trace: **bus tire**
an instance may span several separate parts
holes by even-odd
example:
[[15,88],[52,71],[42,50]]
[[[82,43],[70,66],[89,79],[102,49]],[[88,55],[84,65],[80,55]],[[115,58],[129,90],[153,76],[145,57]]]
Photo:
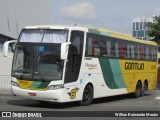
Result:
[[148,89],[148,84],[146,80],[143,85],[142,94],[142,96],[145,96],[146,92]]
[[80,105],[83,106],[87,106],[91,104],[93,100],[93,87],[91,85],[87,85],[84,90],[83,93],[82,101],[80,101]]
[[141,82],[137,82],[136,88],[134,93],[134,97],[137,98],[141,96],[142,94],[142,86]]

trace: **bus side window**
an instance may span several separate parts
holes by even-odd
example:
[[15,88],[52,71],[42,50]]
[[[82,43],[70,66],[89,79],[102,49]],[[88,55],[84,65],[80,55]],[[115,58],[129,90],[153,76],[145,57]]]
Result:
[[146,54],[145,59],[148,60],[149,60],[149,48],[147,46],[145,49],[145,56]]
[[111,41],[111,57],[114,58],[115,56],[115,45],[114,41]]
[[77,48],[78,54],[82,54],[83,50],[83,41],[84,33],[79,31],[72,31],[71,42],[71,44]]
[[115,54],[116,58],[119,58],[119,48],[118,44],[120,43],[116,42],[115,43]]
[[145,47],[141,46],[139,47],[140,59],[140,60],[144,60],[144,48]]
[[138,61],[139,57],[139,46],[136,46],[136,44],[134,50],[135,48],[135,59],[137,59]]
[[93,47],[92,45],[93,49],[93,56],[97,57],[101,56],[101,51],[100,40],[98,36],[94,36],[93,41]]
[[111,57],[111,42],[110,41],[106,41],[107,53],[108,57]]
[[152,61],[152,48],[149,48],[149,60]]
[[86,49],[86,53],[85,51],[86,56],[90,56],[97,57],[101,56],[101,50],[100,41],[100,37],[95,35],[89,34],[88,34],[87,38]]
[[108,53],[107,48],[107,42],[103,36],[101,39],[101,53],[102,57],[107,57],[108,56],[107,51]]
[[134,59],[135,59],[135,49],[133,44],[131,44],[131,58]]
[[125,58],[126,56],[126,44],[124,42],[120,42],[119,45],[119,49],[118,47],[119,51],[119,57],[121,58]]
[[154,48],[154,61],[158,60],[157,59],[157,50],[158,49]]
[[131,45],[129,44],[127,44],[127,58],[130,59],[131,57]]
[[92,52],[93,54],[92,49],[92,38],[91,37],[87,37],[86,49],[85,54],[87,56],[92,56]]

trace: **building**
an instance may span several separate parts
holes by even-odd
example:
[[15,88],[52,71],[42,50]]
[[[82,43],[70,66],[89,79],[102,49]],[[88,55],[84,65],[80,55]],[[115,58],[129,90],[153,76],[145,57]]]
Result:
[[33,25],[48,24],[52,24],[52,0],[0,0],[0,54],[2,54],[3,44],[6,41],[17,39],[20,32],[23,27],[29,25]]
[[147,29],[148,29],[146,25],[147,22],[154,22],[154,17],[150,18],[146,18],[142,17],[143,18],[134,18],[132,22],[133,22],[133,31],[132,36],[138,39],[145,40],[149,40],[150,38],[147,33]]
[[[23,27],[29,25],[51,24],[53,24],[52,21],[52,0],[0,0],[0,92],[4,90],[1,89],[6,89],[10,88],[11,72],[12,59],[11,57],[5,58],[7,57],[3,57],[3,45],[5,41],[14,40],[12,39],[17,39],[20,32]],[[13,55],[12,53],[9,54]]]

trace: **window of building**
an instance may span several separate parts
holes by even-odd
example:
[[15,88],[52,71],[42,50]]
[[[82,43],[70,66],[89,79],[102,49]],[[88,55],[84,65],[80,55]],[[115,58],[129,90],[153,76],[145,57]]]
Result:
[[142,30],[142,22],[140,22],[140,30]]
[[136,22],[136,30],[139,30],[139,22]]
[[133,37],[137,37],[137,31],[133,31]]
[[146,31],[142,30],[141,31],[137,31],[137,37],[145,37],[145,33],[144,32]]
[[143,29],[146,30],[146,22],[144,22],[144,24]]
[[135,22],[133,22],[133,30],[135,30]]

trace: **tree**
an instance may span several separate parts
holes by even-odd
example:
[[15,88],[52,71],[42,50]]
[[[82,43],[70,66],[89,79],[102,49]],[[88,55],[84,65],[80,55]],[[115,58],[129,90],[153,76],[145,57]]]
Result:
[[160,42],[160,16],[156,16],[154,17],[155,21],[156,22],[147,22],[147,24],[146,24],[148,28],[147,32],[150,37],[152,37],[152,40],[158,43]]

